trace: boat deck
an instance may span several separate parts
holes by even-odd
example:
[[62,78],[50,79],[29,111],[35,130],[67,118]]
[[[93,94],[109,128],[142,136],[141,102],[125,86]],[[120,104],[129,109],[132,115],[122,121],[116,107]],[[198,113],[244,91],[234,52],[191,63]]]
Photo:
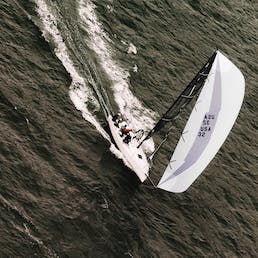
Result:
[[120,132],[121,128],[116,126],[115,125],[113,120],[112,122],[112,117],[110,116],[107,118],[111,133],[116,144],[118,149],[119,149],[123,156],[126,162],[125,162],[128,167],[132,170],[134,171],[141,181],[142,183],[148,177],[149,173],[149,164],[147,160],[146,154],[144,152],[141,147],[137,149],[139,142],[137,139],[133,138],[133,133],[130,133],[132,137],[131,141],[128,144],[123,142],[124,137],[120,137]]

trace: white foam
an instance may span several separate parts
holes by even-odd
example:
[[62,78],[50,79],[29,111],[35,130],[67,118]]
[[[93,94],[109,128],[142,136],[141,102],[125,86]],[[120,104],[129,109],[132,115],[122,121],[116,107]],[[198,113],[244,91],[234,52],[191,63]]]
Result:
[[94,96],[92,91],[90,87],[86,83],[84,78],[77,72],[73,63],[68,54],[68,50],[60,33],[57,26],[58,23],[55,17],[51,11],[45,0],[35,0],[37,7],[37,11],[43,24],[43,35],[47,41],[51,39],[54,41],[56,48],[54,49],[56,56],[60,59],[68,73],[71,75],[72,82],[70,86],[69,93],[70,97],[74,104],[76,108],[82,112],[82,116],[89,122],[94,125],[99,132],[107,139],[109,139],[108,135],[90,112],[87,107],[87,102],[90,101],[98,109],[100,108],[98,102]]
[[109,12],[113,12],[114,11],[114,7],[110,5],[107,5],[107,8]]
[[121,42],[123,45],[127,46],[127,52],[128,54],[132,54],[136,55],[137,54],[137,50],[136,46],[132,43],[126,41],[122,39]]
[[131,43],[129,43],[129,46],[127,52],[128,54],[132,54],[136,55],[137,54],[137,50],[136,46],[135,46]]
[[133,68],[133,72],[138,72],[138,66],[135,64]]
[[[88,45],[95,51],[99,58],[101,64],[104,69],[112,82],[112,87],[114,94],[114,98],[119,107],[120,111],[123,115],[129,122],[129,124],[133,129],[137,129],[141,128],[147,131],[154,126],[154,122],[153,118],[156,116],[154,112],[147,109],[143,107],[139,100],[133,95],[129,88],[129,80],[128,82],[129,73],[121,68],[113,59],[111,47],[108,45],[111,41],[107,34],[103,31],[102,27],[97,18],[95,11],[95,5],[91,1],[87,0],[80,0],[79,5],[79,14],[84,25],[85,29],[89,36]],[[152,140],[150,140],[144,145],[148,151],[152,151],[154,148],[154,144]],[[131,51],[137,53],[135,46],[131,43]]]

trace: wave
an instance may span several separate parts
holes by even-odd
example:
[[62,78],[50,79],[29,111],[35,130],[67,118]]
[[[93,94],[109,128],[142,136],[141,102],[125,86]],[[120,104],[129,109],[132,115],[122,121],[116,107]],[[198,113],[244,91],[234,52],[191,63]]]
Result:
[[[54,251],[45,245],[43,241],[38,237],[34,236],[32,232],[37,230],[36,226],[34,224],[27,214],[23,211],[6,199],[0,194],[0,203],[10,212],[12,212],[18,219],[14,221],[16,222],[11,222],[14,228],[15,228],[19,231],[24,234],[28,237],[40,247],[44,254],[46,254],[48,258],[49,257],[57,258],[59,257]],[[22,221],[21,226],[17,223],[19,220]]]

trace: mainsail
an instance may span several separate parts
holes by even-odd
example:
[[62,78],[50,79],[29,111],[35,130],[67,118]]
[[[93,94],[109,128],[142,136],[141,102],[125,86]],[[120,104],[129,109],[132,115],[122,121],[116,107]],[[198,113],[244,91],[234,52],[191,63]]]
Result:
[[217,53],[216,50],[209,59],[197,74],[187,86],[172,105],[167,111],[160,119],[154,127],[147,135],[144,139],[138,146],[142,146],[141,145],[144,141],[148,139],[155,133],[165,126],[168,122],[170,122],[176,118],[180,112],[186,105],[190,103],[194,96],[197,95],[201,88],[202,88],[209,73]]
[[219,51],[216,51],[211,57],[208,62],[184,91],[172,106],[154,128],[151,132],[150,135],[158,129],[162,127],[165,122],[174,118],[178,113],[182,107],[189,103],[189,99],[202,87],[202,89],[178,143],[171,159],[158,185],[158,187],[171,192],[183,192],[192,184],[210,162],[216,154],[228,135],[238,115],[243,100],[245,84],[243,75],[239,69]]

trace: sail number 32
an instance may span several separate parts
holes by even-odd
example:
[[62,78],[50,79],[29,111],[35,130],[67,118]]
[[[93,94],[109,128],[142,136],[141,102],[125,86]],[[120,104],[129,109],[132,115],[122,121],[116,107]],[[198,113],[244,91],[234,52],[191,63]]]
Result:
[[198,136],[201,137],[205,137],[207,133],[209,133],[211,131],[212,127],[211,128],[212,124],[212,120],[216,119],[214,114],[205,114],[204,118],[202,122],[202,124],[198,133]]

